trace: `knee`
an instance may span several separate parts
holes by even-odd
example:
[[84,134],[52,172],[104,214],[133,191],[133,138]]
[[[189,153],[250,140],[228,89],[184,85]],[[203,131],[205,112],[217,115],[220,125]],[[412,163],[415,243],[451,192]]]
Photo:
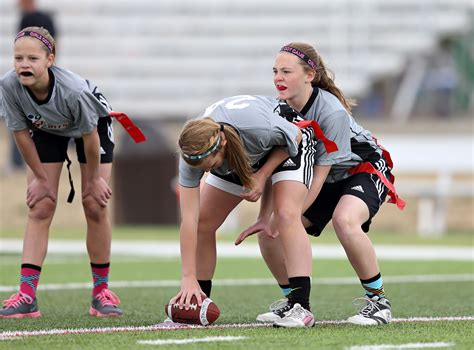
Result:
[[53,218],[55,211],[56,207],[56,203],[52,201],[52,200],[48,198],[44,198],[35,204],[29,211],[29,218],[38,221],[50,220]]
[[340,240],[342,240],[349,237],[350,233],[355,231],[353,230],[358,223],[351,215],[350,213],[341,211],[339,212],[336,211],[333,215],[332,218],[333,225],[335,229],[337,235]]
[[200,214],[198,228],[198,233],[201,237],[203,236],[214,235],[218,228],[218,224],[213,216],[209,214]]
[[226,218],[220,215],[216,215],[216,213],[209,210],[202,210],[199,214],[198,234],[203,235],[215,235],[217,230],[223,223]]
[[301,211],[295,209],[289,208],[279,208],[274,211],[274,215],[277,226],[279,228],[291,227],[295,225],[295,223],[301,223]]
[[93,196],[88,196],[84,198],[83,197],[82,203],[84,210],[85,216],[88,221],[99,222],[104,219],[104,214],[107,209],[106,207],[103,207],[98,204],[92,197]]

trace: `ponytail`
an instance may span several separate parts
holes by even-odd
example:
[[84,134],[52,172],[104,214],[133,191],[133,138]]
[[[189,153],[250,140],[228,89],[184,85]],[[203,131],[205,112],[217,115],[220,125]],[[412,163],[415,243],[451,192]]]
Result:
[[247,155],[240,137],[237,132],[232,126],[226,125],[223,129],[227,142],[226,157],[229,163],[230,168],[238,175],[243,185],[249,189],[252,185],[252,180],[253,170],[250,164],[250,161]]

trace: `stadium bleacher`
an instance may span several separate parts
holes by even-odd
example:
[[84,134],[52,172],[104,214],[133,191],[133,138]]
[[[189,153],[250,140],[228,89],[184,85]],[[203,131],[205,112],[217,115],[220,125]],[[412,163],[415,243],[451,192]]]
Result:
[[[308,41],[320,51],[328,66],[336,73],[336,83],[349,95],[357,97],[365,92],[373,79],[381,75],[398,73],[409,55],[428,50],[434,46],[438,37],[447,32],[459,31],[467,26],[472,3],[467,0],[372,1],[366,0],[301,1],[205,0],[159,0],[113,0],[91,1],[39,0],[41,8],[54,14],[59,28],[58,47],[58,64],[95,81],[117,110],[126,110],[142,118],[185,118],[193,115],[211,102],[228,95],[245,94],[274,94],[271,69],[274,57],[281,45],[293,41]],[[19,16],[15,0],[5,0],[0,3],[0,72],[5,72],[11,67],[12,41]]]

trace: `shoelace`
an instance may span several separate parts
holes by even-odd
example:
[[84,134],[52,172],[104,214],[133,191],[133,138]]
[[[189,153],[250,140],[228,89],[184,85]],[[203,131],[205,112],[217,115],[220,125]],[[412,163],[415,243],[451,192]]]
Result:
[[291,308],[290,304],[288,304],[279,309],[271,311],[282,318],[291,310]]
[[278,300],[277,300],[270,305],[269,307],[270,311],[275,311],[284,308],[288,305],[288,298],[283,298]]
[[20,292],[11,295],[9,299],[3,301],[3,306],[6,308],[15,308],[23,304],[32,304],[33,300],[30,296],[20,291]]
[[369,317],[370,316],[374,313],[374,309],[377,311],[381,309],[377,306],[377,304],[378,300],[374,301],[368,298],[358,298],[354,300],[353,304],[360,307],[365,304],[362,308],[359,313],[360,314],[365,317]]
[[97,298],[103,306],[116,306],[120,304],[120,300],[117,295],[108,289],[105,289],[95,296],[96,300]]

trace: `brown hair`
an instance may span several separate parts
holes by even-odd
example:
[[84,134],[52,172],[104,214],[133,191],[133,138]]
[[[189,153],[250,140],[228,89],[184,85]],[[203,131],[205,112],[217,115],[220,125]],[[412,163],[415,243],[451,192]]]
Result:
[[35,32],[41,35],[45,38],[51,43],[52,47],[52,51],[51,52],[45,44],[42,45],[43,50],[49,55],[50,54],[56,55],[56,46],[55,41],[53,37],[49,32],[48,30],[42,27],[32,26],[24,28],[17,34],[19,34],[23,32]]
[[[210,118],[205,118],[201,119],[194,119],[186,122],[180,134],[178,142],[181,152],[190,155],[197,155],[202,153],[211,148],[216,141],[221,130],[221,125]],[[230,169],[234,171],[239,177],[242,183],[246,187],[251,187],[252,183],[252,177],[253,171],[238,132],[231,125],[225,125],[222,131],[225,135],[227,142],[225,152],[225,157],[229,164]],[[183,157],[186,162],[193,166],[199,165],[204,160],[190,160]]]
[[341,102],[348,112],[351,112],[352,107],[356,106],[355,100],[345,97],[342,91],[335,85],[333,72],[327,69],[321,57],[317,52],[314,47],[308,44],[300,42],[293,42],[286,45],[296,49],[302,52],[312,60],[316,66],[314,70],[303,60],[297,60],[306,72],[315,71],[315,76],[311,84],[329,92],[337,97],[340,102]]

